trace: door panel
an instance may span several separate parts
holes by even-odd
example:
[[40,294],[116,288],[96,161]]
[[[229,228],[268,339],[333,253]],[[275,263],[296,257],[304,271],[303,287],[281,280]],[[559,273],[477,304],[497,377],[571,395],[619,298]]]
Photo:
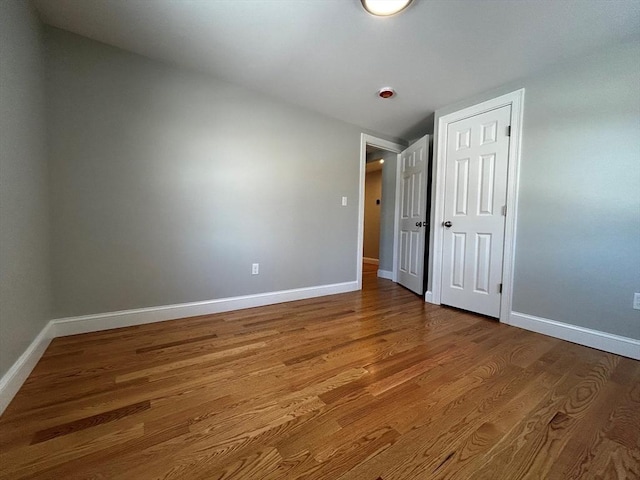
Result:
[[488,155],[480,155],[479,177],[479,188],[478,215],[493,215],[493,202],[495,190],[495,154]]
[[455,186],[455,206],[454,210],[457,215],[466,215],[468,207],[469,172],[469,158],[456,159]]
[[500,316],[500,285],[502,281],[502,268],[505,219],[502,208],[506,203],[507,171],[509,139],[506,128],[510,125],[511,106],[507,106],[449,124],[447,132],[447,151],[445,155],[445,203],[444,220],[451,223],[450,227],[443,226],[443,262],[441,303],[496,317]]
[[421,295],[424,293],[424,268],[425,240],[427,229],[426,216],[427,198],[428,136],[424,136],[401,153],[399,185],[400,190],[400,207],[398,256],[399,260],[398,271],[398,283]]
[[490,234],[476,233],[476,250],[475,257],[476,261],[475,268],[475,279],[474,292],[489,294],[491,254],[491,243],[492,235]]
[[462,233],[453,233],[452,239],[453,243],[452,254],[452,270],[450,285],[459,288],[464,288],[465,254],[466,248],[466,234]]

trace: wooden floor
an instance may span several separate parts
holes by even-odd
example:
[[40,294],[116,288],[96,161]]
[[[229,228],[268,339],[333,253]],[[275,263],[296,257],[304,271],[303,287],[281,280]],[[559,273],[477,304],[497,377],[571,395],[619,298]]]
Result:
[[102,479],[201,478],[367,480],[418,479],[640,479],[640,362],[509,327],[483,317],[428,304],[397,285],[366,272],[364,291],[241,311],[55,339],[39,364],[0,420],[0,478]]

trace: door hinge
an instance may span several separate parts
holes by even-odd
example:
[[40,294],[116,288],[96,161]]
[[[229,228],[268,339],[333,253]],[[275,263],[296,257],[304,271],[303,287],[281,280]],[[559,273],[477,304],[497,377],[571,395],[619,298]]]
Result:
[[502,215],[505,216],[506,216],[507,208],[507,207],[505,204],[502,208]]
[[503,286],[503,285],[501,282],[498,286],[498,293],[502,294]]
[[509,138],[511,135],[511,126],[507,126],[506,129],[506,134]]

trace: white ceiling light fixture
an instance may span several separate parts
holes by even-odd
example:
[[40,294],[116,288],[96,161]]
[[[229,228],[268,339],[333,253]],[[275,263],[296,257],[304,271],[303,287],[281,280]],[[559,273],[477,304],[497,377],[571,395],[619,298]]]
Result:
[[408,7],[413,0],[361,0],[363,6],[370,14],[378,16],[388,16],[396,14]]

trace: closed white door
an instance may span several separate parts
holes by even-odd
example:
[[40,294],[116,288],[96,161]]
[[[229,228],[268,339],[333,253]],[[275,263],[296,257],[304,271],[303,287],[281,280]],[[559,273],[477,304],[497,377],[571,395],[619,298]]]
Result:
[[427,197],[428,135],[417,141],[400,154],[399,180],[400,202],[399,228],[398,237],[399,241],[398,250],[398,283],[420,295],[424,294],[424,263],[425,239],[427,228]]
[[441,303],[490,316],[499,318],[500,314],[507,183],[507,176],[511,106],[505,106],[500,108],[449,124],[445,158],[445,197],[443,230],[442,286]]

